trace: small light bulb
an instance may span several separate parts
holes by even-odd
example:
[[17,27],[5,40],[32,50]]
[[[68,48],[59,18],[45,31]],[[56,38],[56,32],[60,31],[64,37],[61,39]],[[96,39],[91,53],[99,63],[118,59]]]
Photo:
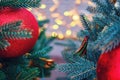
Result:
[[64,36],[61,32],[58,36],[58,38],[62,40],[63,38],[64,40]]
[[57,33],[56,32],[52,32],[52,37],[57,37]]
[[73,20],[70,24],[70,26],[74,27],[76,24]]
[[70,36],[72,33],[72,31],[71,30],[67,30],[66,33],[66,35]]
[[66,16],[70,16],[70,12],[69,11],[65,11],[64,14]]
[[58,25],[62,25],[63,23],[61,20],[57,19],[55,21]]
[[43,17],[42,16],[38,16],[37,19],[39,20],[43,20]]
[[57,30],[59,27],[59,26],[55,24],[54,26],[53,24],[53,29]]
[[41,4],[40,7],[41,9],[45,9],[46,7],[46,5],[45,4]]
[[76,0],[75,2],[76,4],[80,4],[81,2],[81,0]]
[[75,20],[79,20],[80,16],[79,18],[79,15],[73,15],[72,19]]

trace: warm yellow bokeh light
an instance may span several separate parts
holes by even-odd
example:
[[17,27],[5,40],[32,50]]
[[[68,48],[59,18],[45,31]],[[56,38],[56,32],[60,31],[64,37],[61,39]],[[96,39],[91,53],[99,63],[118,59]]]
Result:
[[71,30],[67,30],[66,33],[67,36],[69,36],[73,33],[72,32]]
[[50,15],[54,18],[58,17],[59,16],[61,15],[58,13],[53,13]]
[[88,0],[88,5],[94,6],[95,7],[96,6],[93,2],[89,1]]
[[46,7],[46,5],[45,4],[41,4],[40,7],[41,9],[45,9]]
[[59,26],[55,24],[54,26],[53,24],[53,29],[57,30],[59,27]]
[[52,32],[52,37],[57,37],[58,34],[56,32]]
[[51,12],[54,12],[57,8],[59,6],[55,5],[49,8],[50,13]]
[[55,21],[58,25],[62,25],[63,23],[60,19],[56,19]]
[[43,20],[43,17],[42,16],[38,16],[37,19],[39,20]]
[[80,19],[79,15],[73,15],[72,19],[75,20],[79,20]]
[[[29,8],[27,9],[36,15],[34,16],[38,19],[37,20],[43,21],[41,20],[49,19],[50,21],[50,22],[44,25],[44,28],[48,29],[46,30],[47,34],[45,35],[50,36],[57,37],[59,39],[74,38],[76,37],[77,39],[76,34],[78,30],[77,28],[82,29],[85,27],[82,27],[82,22],[80,22],[80,13],[85,13],[86,14],[86,12],[84,12],[84,10],[85,8],[84,2],[85,3],[89,5],[96,5],[94,4],[90,1],[88,0],[87,2],[84,0],[69,0],[71,1],[67,0],[72,4],[70,5],[64,0],[53,0],[49,1],[49,0],[46,2],[41,2],[41,6],[40,4],[39,8]],[[87,18],[91,20],[92,20],[92,16],[90,16],[95,14],[88,14],[87,12]],[[82,10],[81,10],[79,9],[81,5],[82,7],[83,5]],[[39,34],[41,30],[40,28],[39,32]],[[80,12],[82,11],[83,11],[83,12]],[[67,5],[69,6],[66,6]]]
[[64,14],[66,16],[70,16],[70,12],[69,11],[65,11]]
[[76,4],[80,4],[81,2],[81,0],[76,0],[75,2]]
[[76,22],[72,21],[70,24],[71,27],[75,27],[76,26]]
[[45,20],[46,18],[47,17],[43,15],[39,15],[38,17],[37,15],[37,20]]
[[61,33],[58,35],[58,39],[64,39],[64,35]]

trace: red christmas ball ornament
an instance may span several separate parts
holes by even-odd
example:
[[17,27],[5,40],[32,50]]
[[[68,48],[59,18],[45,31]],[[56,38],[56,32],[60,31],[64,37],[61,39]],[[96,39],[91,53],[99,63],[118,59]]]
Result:
[[97,66],[97,80],[120,80],[120,45],[116,47],[116,48],[109,52],[101,54],[101,55],[98,61]]
[[28,38],[24,39],[8,39],[6,40],[10,43],[10,47],[9,45],[5,50],[0,50],[0,57],[6,58],[17,57],[22,55],[30,51],[34,45],[38,37],[39,33],[38,23],[37,22],[35,18],[32,14],[33,13],[31,13],[27,10],[23,8],[16,8],[18,9],[14,8],[6,7],[5,8],[1,8],[0,11],[0,26],[5,24],[8,23],[14,22],[17,21],[22,21],[22,23],[20,27],[20,28],[25,29],[31,30],[32,34],[30,35],[33,37],[26,39]]

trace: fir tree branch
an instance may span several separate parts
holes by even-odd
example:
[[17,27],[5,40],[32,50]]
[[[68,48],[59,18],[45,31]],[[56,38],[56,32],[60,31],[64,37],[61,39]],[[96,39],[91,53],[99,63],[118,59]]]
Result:
[[81,20],[83,25],[85,28],[86,31],[87,29],[90,34],[91,32],[90,26],[91,26],[88,20],[85,15],[80,15]]
[[5,80],[6,78],[6,77],[3,71],[0,70],[0,80]]
[[[90,36],[90,39],[91,41],[94,41],[96,38],[95,34],[93,32],[91,28],[92,25],[91,24],[90,22],[85,15],[80,15],[83,26],[85,27],[85,30],[87,30],[88,33],[89,35],[88,36]],[[90,35],[92,35],[91,37]],[[87,36],[87,35],[86,36]]]
[[0,43],[0,50],[5,50],[9,45],[10,47],[10,43],[6,40],[2,40],[1,38]]
[[[34,51],[44,49],[42,48],[47,46],[45,46],[47,39],[47,38],[45,34],[46,29],[45,31],[44,27],[42,30],[41,28],[41,32],[35,45],[33,49],[31,50]],[[39,44],[39,45],[38,46],[38,44]]]
[[61,64],[57,65],[57,69],[61,71],[62,72],[63,72],[67,73],[69,78],[72,80],[81,80],[91,75],[92,75],[93,71],[94,73],[96,69],[93,62],[89,62],[89,61],[83,58],[79,58],[81,57],[77,58],[77,56],[75,57],[76,56],[72,56],[75,58],[71,60],[73,60],[73,62]]
[[47,56],[47,53],[52,50],[52,47],[48,47],[50,46],[46,47],[41,50],[31,52],[31,55],[28,56],[28,58],[32,59],[36,58],[40,59],[38,58]]
[[7,31],[18,30],[19,29],[21,24],[22,24],[22,21],[14,21],[16,22],[7,23],[1,26],[0,27],[0,31]]
[[[66,50],[66,48],[63,52],[63,57],[67,63],[59,65],[58,64],[58,69],[63,72],[67,73],[71,80],[93,80],[94,77],[95,79],[96,74],[95,70],[96,68],[96,64],[98,60],[101,53],[110,51],[116,47],[116,46],[120,45],[120,27],[119,29],[120,21],[120,15],[118,11],[119,9],[116,8],[114,4],[110,3],[110,1],[108,0],[92,0],[96,5],[96,7],[90,7],[88,8],[90,11],[95,13],[94,18],[93,16],[93,21],[89,23],[85,17],[83,16],[81,17],[82,21],[83,24],[85,28],[88,32],[84,31],[83,31],[77,35],[80,37],[82,36],[82,37],[86,35],[84,34],[89,34],[90,36],[94,36],[94,39],[93,37],[88,45],[87,51],[87,55],[84,57],[76,58],[76,57],[72,55],[73,54],[75,49]],[[92,62],[93,64],[92,66],[88,63],[87,62]],[[84,60],[79,59],[82,58],[86,60],[86,61],[85,63]],[[66,47],[69,48],[69,46]],[[69,45],[71,44],[66,44]],[[118,7],[120,7],[119,5]],[[68,54],[69,52],[70,54]],[[94,27],[91,27],[92,26]],[[82,61],[79,61],[80,60]]]
[[70,74],[70,79],[75,80],[81,79],[79,80],[85,79],[85,78],[90,76],[90,75],[94,73],[92,72],[96,70],[96,68],[94,67],[92,68],[87,70],[86,68],[86,70],[81,72],[82,73],[79,72],[75,75],[71,76]]
[[47,18],[46,20],[38,21],[39,27],[43,27],[44,24],[49,23],[49,20]]
[[3,7],[7,6],[12,7],[18,7],[16,8],[23,7],[38,7],[40,5],[40,1],[42,0],[1,0],[0,2],[0,6]]
[[[98,45],[99,49],[103,49],[103,52],[107,52],[111,50],[117,46],[120,42],[119,43],[120,37],[119,39],[120,34],[119,36],[120,32],[119,24],[116,23],[116,24],[111,25],[111,27],[107,27],[107,25],[105,29],[104,27],[104,29],[99,36],[97,41],[95,43],[97,47]],[[102,40],[102,44],[101,42]],[[110,36],[109,37],[109,35],[110,35]]]
[[0,32],[0,36],[4,39],[28,39],[32,37],[31,35],[32,33],[26,29],[26,30],[12,31],[4,31]]
[[1,26],[0,27],[0,47],[1,51],[2,49],[6,49],[9,45],[10,47],[10,43],[5,39],[28,39],[32,37],[32,32],[31,31],[26,29],[23,29],[19,26],[21,26],[21,21],[16,21],[14,22],[8,23]]
[[16,80],[33,80],[33,78],[36,78],[39,74],[40,73],[38,69],[39,68],[31,68],[24,70],[19,73],[16,78]]

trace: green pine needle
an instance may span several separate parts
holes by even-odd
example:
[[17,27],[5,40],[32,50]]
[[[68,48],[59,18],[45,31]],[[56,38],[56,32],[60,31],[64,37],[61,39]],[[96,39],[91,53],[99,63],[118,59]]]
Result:
[[8,23],[1,26],[0,27],[0,50],[5,49],[9,46],[10,46],[10,43],[5,39],[27,39],[32,38],[32,32],[29,30],[25,29],[21,29],[21,23],[23,22],[19,21],[15,21],[15,22]]
[[49,20],[47,18],[46,20],[38,21],[39,27],[43,27],[44,24],[49,23]]
[[10,47],[10,43],[6,40],[0,40],[0,50],[6,49],[9,45]]
[[22,71],[17,75],[16,80],[33,80],[33,78],[36,78],[39,74],[40,73],[38,69],[39,68],[30,68],[26,69]]
[[3,7],[7,6],[12,7],[20,8],[21,7],[38,7],[40,5],[40,1],[42,0],[1,0],[0,2],[0,6]]
[[14,21],[16,22],[7,23],[1,26],[0,29],[1,31],[5,31],[18,30],[19,29],[22,22],[23,21]]
[[52,50],[52,47],[48,46],[46,47],[41,50],[31,52],[31,53],[28,57],[28,58],[33,60],[38,58],[38,59],[42,57],[47,57],[48,55],[46,54]]

